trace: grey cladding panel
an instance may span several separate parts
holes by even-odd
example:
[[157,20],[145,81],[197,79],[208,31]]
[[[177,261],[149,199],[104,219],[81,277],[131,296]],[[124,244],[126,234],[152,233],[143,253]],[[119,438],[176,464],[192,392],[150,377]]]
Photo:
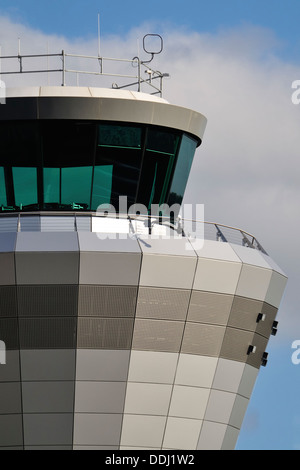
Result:
[[75,350],[61,349],[46,349],[44,350],[41,349],[37,350],[21,350],[20,354],[21,358],[21,365],[22,379],[25,381],[45,381],[74,380],[75,376]]
[[182,353],[199,355],[217,357],[220,353],[221,348],[223,339],[225,332],[225,327],[212,325],[203,324],[197,323],[187,322],[186,325],[183,340],[181,351]]
[[20,338],[20,345],[21,349],[48,349],[46,348],[58,349],[62,348],[71,349],[76,347],[76,327],[77,321],[76,317],[49,317],[41,318],[38,317],[34,318],[19,318]]
[[48,382],[44,381],[40,382],[22,382],[22,391],[23,413],[72,413],[74,405],[74,382],[71,381],[67,382],[62,381],[56,382]]
[[228,325],[234,328],[238,328],[255,332],[257,325],[257,318],[262,309],[263,302],[242,297],[235,296],[233,303],[232,308],[229,319]]
[[16,286],[0,286],[0,318],[11,317],[16,317],[17,315],[17,305]]
[[17,283],[22,285],[35,284],[43,285],[46,284],[78,284],[78,275],[79,253],[73,252],[64,252],[60,253],[54,252],[23,252],[21,253],[16,253],[16,273]]
[[73,413],[64,414],[62,413],[58,414],[51,413],[47,414],[23,414],[24,428],[24,441],[25,445],[72,445],[73,418]]
[[77,348],[103,349],[130,349],[131,345],[134,320],[129,318],[92,318],[78,317],[78,335]]
[[136,304],[137,292],[137,287],[129,286],[92,286],[80,285],[79,288],[78,315],[81,316],[117,317],[134,317]]
[[190,297],[190,290],[174,289],[152,288],[140,287],[139,291],[137,309],[136,317],[171,320],[186,320],[188,305]]
[[76,232],[20,232],[17,237],[16,252],[71,252],[79,250],[77,234]]
[[14,253],[0,253],[0,285],[10,285],[15,284],[15,262]]
[[247,362],[248,357],[247,353],[249,345],[253,345],[253,339],[254,333],[252,332],[235,328],[227,328],[226,331],[220,355],[221,358],[228,359],[243,362]]
[[1,233],[0,231],[0,251],[1,253],[6,252],[14,252],[16,243],[17,233],[13,232],[5,232]]
[[80,284],[113,285],[120,285],[124,286],[129,285],[138,285],[139,275],[140,269],[141,255],[137,253],[112,253],[104,252],[100,253],[90,252],[80,252]]
[[192,322],[196,322],[220,325],[226,325],[228,321],[229,316],[233,300],[233,295],[213,293],[209,292],[199,291],[192,290],[192,294],[189,309],[187,320]]
[[184,328],[184,322],[178,321],[152,320],[144,319],[136,319],[132,347],[132,349],[139,350],[175,352],[179,352]]
[[18,315],[21,317],[27,316],[28,317],[37,316],[41,317],[46,316],[77,316],[77,308],[78,286],[72,285],[42,285],[31,286],[17,286],[18,298]]

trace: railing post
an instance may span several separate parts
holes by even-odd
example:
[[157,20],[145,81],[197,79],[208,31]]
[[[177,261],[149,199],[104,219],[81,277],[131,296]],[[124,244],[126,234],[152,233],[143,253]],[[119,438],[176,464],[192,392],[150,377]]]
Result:
[[65,86],[65,52],[66,51],[62,50],[62,86]]

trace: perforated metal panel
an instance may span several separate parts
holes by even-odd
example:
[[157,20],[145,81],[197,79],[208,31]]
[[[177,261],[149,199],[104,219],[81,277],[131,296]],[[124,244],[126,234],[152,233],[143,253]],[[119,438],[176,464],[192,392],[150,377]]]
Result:
[[142,350],[158,351],[175,352],[179,352],[184,328],[184,322],[176,321],[155,320],[141,319],[136,319],[132,347],[133,349]]
[[225,327],[221,326],[210,325],[197,323],[187,322],[184,333],[183,341],[181,351],[183,353],[194,354],[199,355],[210,356],[215,357],[219,355],[221,348],[223,339],[225,332]]
[[151,318],[173,320],[185,320],[186,318],[190,296],[190,290],[174,289],[152,288],[140,287],[139,291],[136,316],[143,318]]
[[233,300],[233,295],[226,294],[222,294],[193,290],[190,303],[187,320],[192,322],[196,322],[220,325],[225,325],[227,324]]
[[73,316],[77,315],[78,286],[72,285],[40,285],[35,286],[17,286],[18,306],[18,314],[20,317],[47,316]]
[[137,287],[125,286],[99,286],[95,285],[91,286],[85,285],[81,285],[79,288],[78,313],[79,316],[89,316],[112,317],[133,317],[135,313],[137,294]]
[[40,318],[19,318],[20,338],[20,349],[43,349],[52,348],[71,349],[76,347],[76,318],[72,317],[50,317]]
[[17,304],[16,287],[14,286],[0,286],[0,318],[11,317],[16,317],[17,315]]
[[133,326],[133,320],[128,318],[94,318],[78,317],[78,338],[77,347],[80,348],[105,349],[130,349],[131,345]]

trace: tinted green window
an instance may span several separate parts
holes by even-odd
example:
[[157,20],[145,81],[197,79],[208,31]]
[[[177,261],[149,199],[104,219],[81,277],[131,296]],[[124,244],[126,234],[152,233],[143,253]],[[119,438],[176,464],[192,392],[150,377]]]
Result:
[[168,191],[179,140],[179,135],[172,133],[174,132],[164,131],[156,129],[148,129],[148,133],[146,142],[146,146],[141,173],[141,177],[137,199],[138,203],[142,204],[147,208],[147,212],[152,211],[150,207],[154,204],[162,205],[165,202]]
[[186,186],[189,175],[195,152],[197,146],[197,142],[193,139],[186,135],[183,135],[182,138],[177,160],[174,174],[171,186],[168,202],[170,206],[175,203],[181,204]]
[[7,206],[6,190],[5,183],[4,168],[2,167],[0,167],[0,206],[4,208],[4,207],[8,207]]
[[97,211],[97,207],[102,204],[110,204],[111,196],[112,183],[113,171],[113,165],[104,165],[100,166],[94,166],[94,174],[92,196],[92,209]]
[[66,205],[70,205],[71,209],[86,209],[90,208],[91,187],[92,181],[92,167],[72,167],[68,168],[62,168],[61,173],[61,204]]
[[[98,143],[95,162],[95,169],[99,167],[94,174],[95,182],[93,188],[93,206],[97,203],[110,203],[118,212],[119,208],[119,196],[126,196],[128,205],[129,206],[135,203],[140,171],[142,155],[142,128],[133,126],[109,125],[100,124],[98,131]],[[102,183],[104,184],[103,190],[99,190]],[[110,191],[110,198],[108,192],[108,191]]]
[[16,206],[20,207],[20,209],[24,207],[29,208],[26,206],[34,206],[30,209],[35,210],[38,202],[37,191],[37,169],[35,168],[17,167],[12,168],[12,169],[15,199]]
[[60,168],[43,168],[44,186],[44,203],[46,204],[59,203],[60,199]]

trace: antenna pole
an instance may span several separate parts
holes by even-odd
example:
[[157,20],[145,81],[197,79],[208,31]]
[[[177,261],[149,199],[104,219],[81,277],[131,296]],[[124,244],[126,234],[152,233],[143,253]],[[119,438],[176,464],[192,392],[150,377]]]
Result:
[[100,15],[98,12],[98,56],[100,59]]

